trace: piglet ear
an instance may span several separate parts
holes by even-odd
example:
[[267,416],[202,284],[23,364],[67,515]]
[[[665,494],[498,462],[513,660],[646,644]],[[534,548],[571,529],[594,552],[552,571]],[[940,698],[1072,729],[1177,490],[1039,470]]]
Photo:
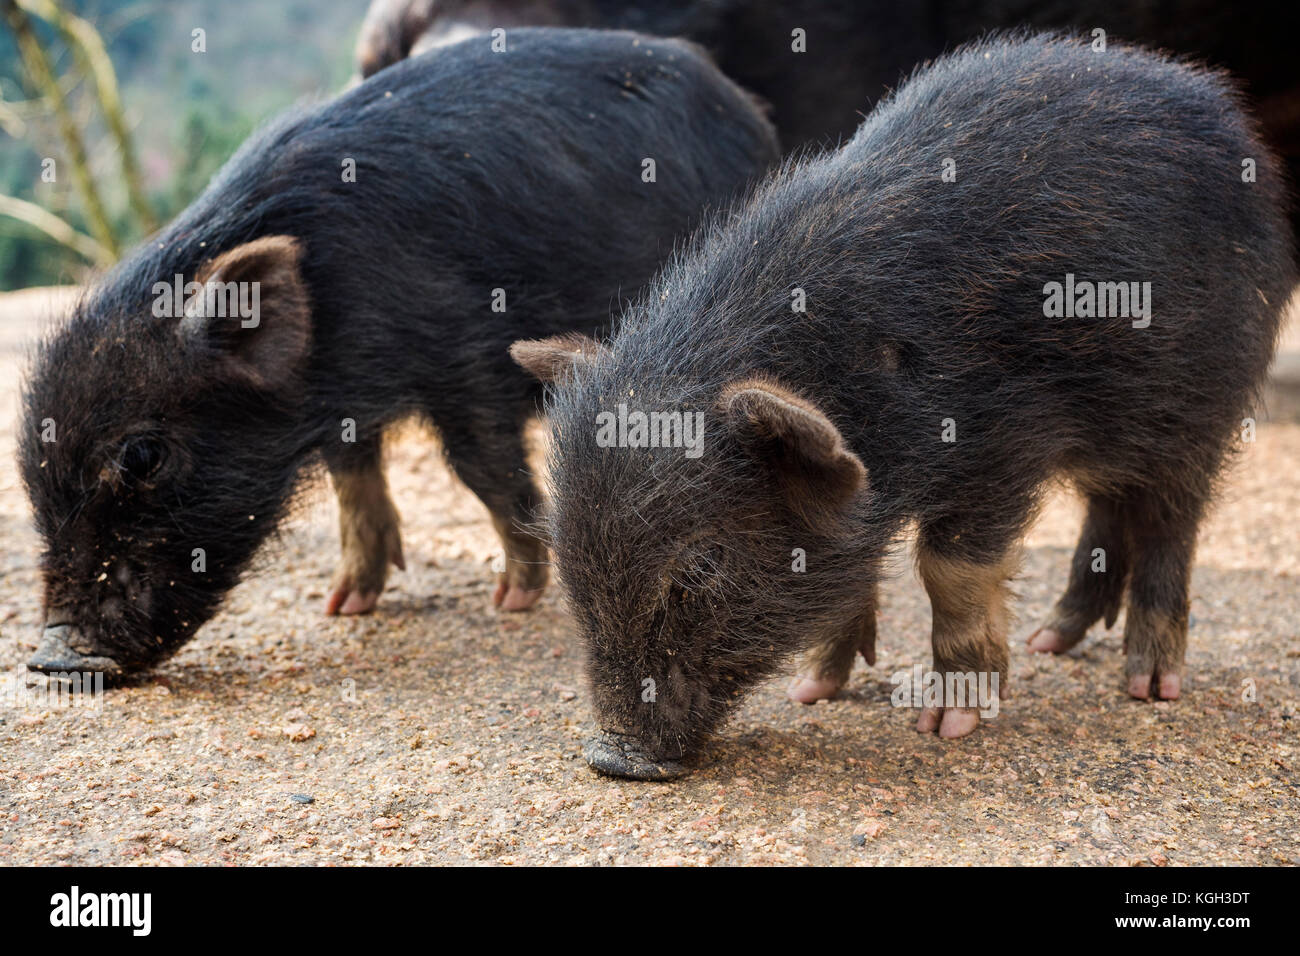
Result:
[[226,370],[257,388],[270,390],[290,380],[306,361],[311,341],[311,304],[299,267],[303,245],[294,237],[279,235],[260,238],[226,251],[201,267],[195,279],[204,288],[187,301],[179,333],[188,344],[216,353]]
[[604,347],[593,339],[578,333],[568,334],[537,340],[519,340],[512,344],[509,351],[512,359],[544,384],[552,384],[571,374],[579,367],[587,368],[594,367],[606,352]]
[[839,512],[866,486],[867,470],[859,458],[847,448],[837,427],[814,405],[775,383],[759,379],[746,379],[728,385],[721,393],[720,406],[729,428],[751,452],[771,468],[790,506],[814,525]]

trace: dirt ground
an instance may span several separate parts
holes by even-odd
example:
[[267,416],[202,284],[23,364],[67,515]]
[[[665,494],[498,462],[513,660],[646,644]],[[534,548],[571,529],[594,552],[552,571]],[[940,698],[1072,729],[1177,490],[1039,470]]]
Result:
[[1027,544],[1013,637],[1010,700],[972,736],[952,743],[914,733],[915,711],[890,707],[891,673],[928,660],[929,607],[902,548],[882,597],[880,661],[856,669],[846,698],[806,708],[785,700],[785,676],[757,689],[694,774],[668,785],[615,781],[594,776],[579,753],[591,723],[580,648],[555,590],[527,615],[499,615],[489,607],[495,539],[478,501],[447,476],[432,440],[409,432],[392,448],[389,476],[402,517],[408,571],[395,574],[376,614],[352,619],[325,618],[322,609],[337,547],[334,507],[323,481],[223,610],[182,653],[133,686],[106,692],[99,710],[44,707],[12,693],[18,682],[43,683],[22,669],[40,625],[37,544],[12,458],[21,345],[35,325],[12,301],[0,324],[0,675],[11,695],[0,698],[0,864],[598,864],[1300,864],[1300,805],[1296,761],[1300,697],[1300,423],[1262,424],[1200,541],[1185,695],[1177,702],[1139,703],[1123,696],[1120,629],[1093,635],[1069,657],[1030,656],[1022,643],[1062,588],[1081,513],[1069,495],[1054,495]]

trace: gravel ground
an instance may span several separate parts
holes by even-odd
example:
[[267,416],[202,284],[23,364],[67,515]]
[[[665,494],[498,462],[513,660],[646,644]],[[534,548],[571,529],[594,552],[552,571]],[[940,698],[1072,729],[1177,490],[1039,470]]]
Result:
[[337,547],[334,509],[323,480],[225,608],[183,652],[136,685],[107,692],[98,711],[36,706],[12,695],[31,651],[40,619],[36,542],[12,459],[20,346],[34,325],[0,313],[0,677],[11,696],[0,700],[0,864],[434,864],[455,863],[908,864],[1300,864],[1296,747],[1300,690],[1299,423],[1263,424],[1202,536],[1195,580],[1188,678],[1182,700],[1151,705],[1123,696],[1120,629],[1093,635],[1070,657],[1031,657],[1021,645],[1063,585],[1081,511],[1072,496],[1055,494],[1027,543],[1011,666],[1011,700],[971,737],[951,743],[913,732],[914,712],[890,707],[890,673],[928,660],[928,604],[902,549],[883,595],[878,665],[858,664],[846,698],[805,708],[785,700],[783,677],[754,692],[695,774],[669,785],[622,782],[595,777],[579,756],[591,720],[579,646],[554,590],[530,614],[498,615],[489,606],[494,537],[478,501],[449,478],[430,439],[410,430],[393,443],[389,475],[403,520],[408,571],[395,574],[375,616],[328,619],[321,613]]

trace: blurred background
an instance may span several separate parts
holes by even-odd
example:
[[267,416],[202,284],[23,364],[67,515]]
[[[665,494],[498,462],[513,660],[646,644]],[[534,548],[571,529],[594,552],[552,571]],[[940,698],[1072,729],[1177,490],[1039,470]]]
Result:
[[[355,41],[367,0],[275,0],[0,0],[0,283],[0,292],[32,287],[79,283],[95,265],[105,265],[185,207],[255,126],[295,101],[328,95],[347,83]],[[43,160],[54,158],[54,182],[43,181]],[[194,31],[202,29],[206,52],[194,52]]]

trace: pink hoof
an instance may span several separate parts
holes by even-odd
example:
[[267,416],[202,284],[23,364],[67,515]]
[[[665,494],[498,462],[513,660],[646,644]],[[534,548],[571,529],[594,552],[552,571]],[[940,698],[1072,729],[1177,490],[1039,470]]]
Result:
[[804,704],[813,704],[821,700],[829,700],[835,698],[842,687],[840,683],[831,679],[810,677],[805,675],[799,675],[794,678],[787,689],[787,695],[791,700]]
[[1181,675],[1177,674],[1161,674],[1158,683],[1158,695],[1160,699],[1171,700],[1176,699],[1180,696],[1181,690]]
[[1058,631],[1045,627],[1037,630],[1027,639],[1027,644],[1030,651],[1038,653],[1062,653],[1069,650],[1071,646]]
[[968,735],[976,729],[979,723],[978,709],[949,707],[950,708],[924,708],[918,720],[916,728],[918,732],[931,733],[937,730],[941,738],[954,739]]
[[351,615],[364,614],[373,611],[377,604],[379,596],[378,592],[364,592],[352,590],[348,585],[344,584],[334,589],[327,601],[326,614],[330,616],[337,615]]
[[954,739],[962,737],[974,731],[979,723],[979,715],[977,710],[972,708],[946,708],[939,729],[940,738]]
[[1150,674],[1138,674],[1130,677],[1128,681],[1127,691],[1131,697],[1143,700],[1149,699],[1150,695],[1152,678]]
[[493,604],[503,611],[514,612],[526,610],[536,603],[544,592],[544,588],[532,590],[527,590],[517,585],[510,584],[504,580],[500,580],[493,596]]
[[1177,699],[1181,692],[1181,675],[1176,673],[1169,674],[1161,673],[1153,684],[1152,674],[1140,674],[1131,676],[1128,680],[1127,691],[1133,698],[1144,700],[1150,699],[1154,695],[1157,699],[1170,700]]
[[916,725],[916,731],[923,733],[931,733],[936,731],[940,725],[942,714],[942,708],[928,708],[923,708]]

